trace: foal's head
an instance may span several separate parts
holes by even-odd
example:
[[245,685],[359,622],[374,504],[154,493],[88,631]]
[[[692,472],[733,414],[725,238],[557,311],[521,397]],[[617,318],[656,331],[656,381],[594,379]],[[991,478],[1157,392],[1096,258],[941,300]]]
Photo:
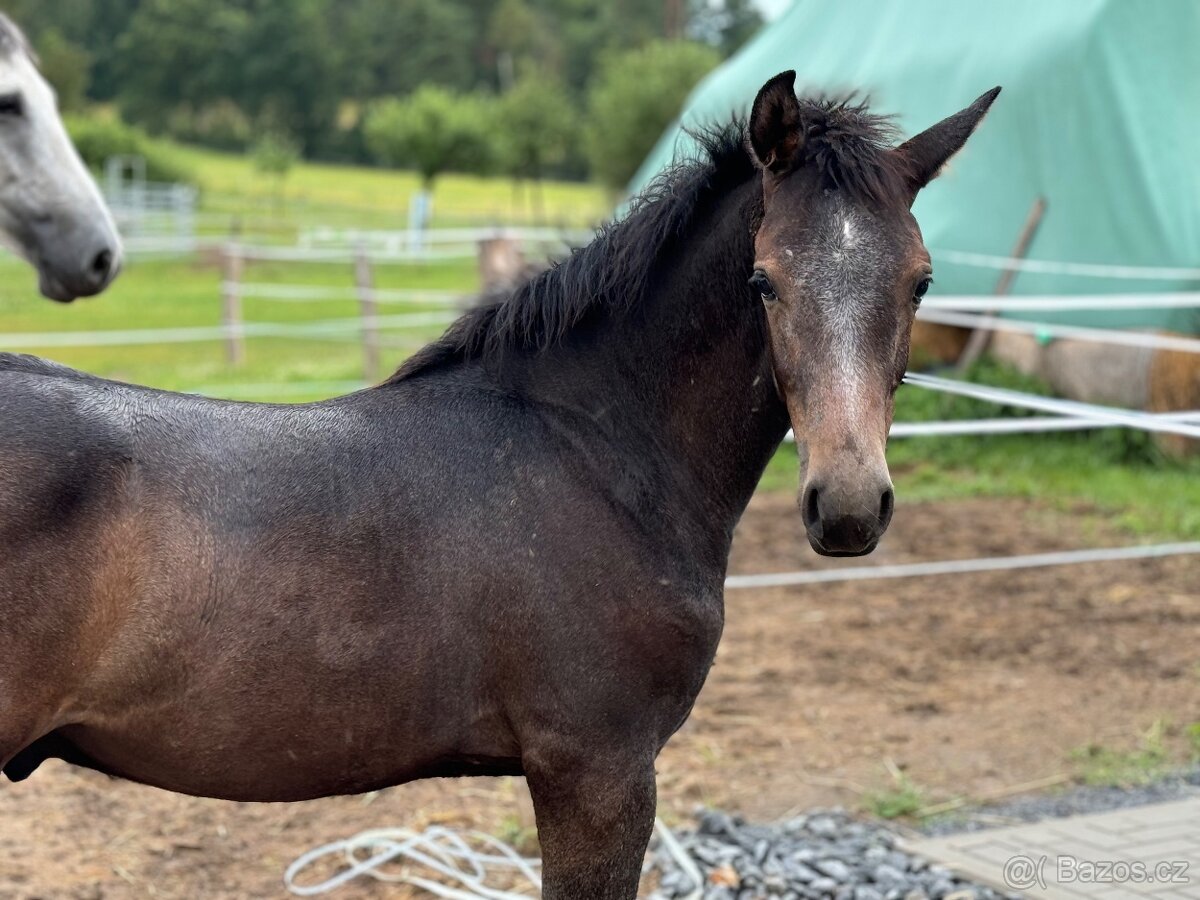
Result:
[[776,76],[758,93],[747,128],[750,148],[763,173],[764,215],[755,243],[756,257],[751,285],[765,305],[775,378],[787,405],[803,464],[800,503],[811,546],[824,555],[860,555],[872,551],[890,522],[894,495],[883,451],[893,415],[893,397],[906,369],[913,316],[932,279],[930,259],[910,208],[918,192],[963,145],[1000,90],[993,89],[965,109],[897,147],[890,147],[888,124],[859,106],[796,99],[793,71]]
[[120,244],[114,222],[94,182],[74,148],[58,114],[54,92],[37,69],[23,35],[9,19],[0,12],[0,240],[37,268],[41,293],[54,300],[67,301],[102,291],[116,275],[120,262]]

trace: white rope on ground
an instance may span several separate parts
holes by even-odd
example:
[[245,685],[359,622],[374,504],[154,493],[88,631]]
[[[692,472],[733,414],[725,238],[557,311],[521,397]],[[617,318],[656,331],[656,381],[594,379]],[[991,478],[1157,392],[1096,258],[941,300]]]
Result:
[[1167,309],[1200,309],[1200,292],[1091,295],[1032,295],[1013,297],[940,295],[924,297],[920,310],[943,309],[965,311],[1077,311]]
[[[320,846],[303,854],[289,865],[284,876],[285,887],[296,896],[313,896],[329,892],[360,876],[367,876],[382,882],[409,884],[451,900],[529,900],[529,894],[497,889],[487,884],[490,872],[514,873],[536,891],[541,891],[540,860],[523,858],[511,848],[494,837],[477,831],[466,832],[462,835],[441,826],[432,826],[421,832],[405,828],[374,829]],[[296,877],[314,862],[329,856],[341,856],[347,867],[323,881],[307,885],[296,885]],[[413,864],[456,883],[451,886],[424,875],[413,874],[409,869]],[[393,863],[405,864],[397,872],[382,868]]]
[[1036,260],[946,249],[931,250],[931,254],[936,260],[962,265],[995,269],[1010,269],[1015,271],[1057,275],[1140,280],[1200,280],[1200,268],[1150,267]]
[[656,817],[654,827],[664,848],[679,866],[694,887],[692,891],[683,898],[683,900],[701,900],[703,894],[706,881],[695,861],[679,842],[671,831],[661,820]]
[[[469,831],[461,834],[441,826],[431,826],[420,832],[405,828],[388,828],[368,830],[347,839],[331,842],[304,853],[290,864],[284,874],[284,882],[288,891],[297,896],[313,896],[330,892],[354,879],[366,876],[385,883],[403,883],[422,888],[438,896],[455,900],[529,900],[528,888],[541,892],[540,860],[524,857],[495,837],[478,831]],[[661,819],[655,818],[654,828],[664,847],[696,887],[684,900],[699,900],[705,882],[699,868]],[[299,886],[295,881],[301,872],[318,861],[331,856],[340,856],[346,867],[324,881]],[[487,885],[489,874],[497,871],[516,875],[524,881],[521,890],[503,890]],[[412,873],[407,866],[416,864],[456,883],[451,885]],[[385,865],[404,864],[398,871],[385,870]],[[471,841],[484,846],[482,850],[471,846]]]
[[1169,417],[1081,402],[1048,397],[916,373],[907,373],[904,383],[1004,405],[1040,411],[1076,418],[1089,418],[1148,431],[1175,434],[1191,437],[1200,438],[1200,425],[1193,425],[1185,421],[1176,421],[1173,414]]
[[1200,339],[1180,337],[1143,332],[1025,321],[939,309],[932,309],[919,315],[923,321],[975,329],[986,329],[1093,342],[1195,353],[1200,353]]
[[725,584],[727,590],[763,588],[858,580],[871,580],[1002,571],[1091,563],[1151,559],[1200,554],[1200,542],[1184,542],[1069,551],[1001,557],[990,557],[825,569],[727,577]]

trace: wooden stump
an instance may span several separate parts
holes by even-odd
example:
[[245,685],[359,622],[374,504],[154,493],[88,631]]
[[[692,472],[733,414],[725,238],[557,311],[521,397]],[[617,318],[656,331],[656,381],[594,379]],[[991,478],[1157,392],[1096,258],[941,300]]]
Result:
[[518,239],[502,234],[480,240],[478,257],[482,294],[488,294],[510,288],[518,282],[526,272],[526,265],[522,246]]

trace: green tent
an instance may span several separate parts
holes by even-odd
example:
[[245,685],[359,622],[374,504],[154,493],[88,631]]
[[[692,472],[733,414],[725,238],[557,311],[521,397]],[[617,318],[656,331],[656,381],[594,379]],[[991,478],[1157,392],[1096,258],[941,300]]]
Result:
[[[954,250],[1008,257],[1036,198],[1045,197],[1047,209],[1026,256],[1031,260],[1187,269],[1162,279],[1128,279],[1022,271],[1011,288],[1015,294],[1085,294],[1200,290],[1200,65],[1200,2],[1193,0],[1011,0],[988,2],[969,0],[796,0],[792,8],[698,85],[684,107],[682,126],[718,121],[746,110],[763,81],[783,69],[795,68],[799,92],[864,92],[877,111],[898,113],[897,122],[906,136],[965,106],[996,83],[1005,88],[982,127],[941,177],[922,193],[914,209],[934,259],[938,294],[988,294],[1000,272],[950,261]],[[1029,314],[1025,318],[1113,327],[1163,327],[1200,334],[1200,312],[1150,310]],[[691,142],[677,123],[661,138],[630,186],[637,190]]]

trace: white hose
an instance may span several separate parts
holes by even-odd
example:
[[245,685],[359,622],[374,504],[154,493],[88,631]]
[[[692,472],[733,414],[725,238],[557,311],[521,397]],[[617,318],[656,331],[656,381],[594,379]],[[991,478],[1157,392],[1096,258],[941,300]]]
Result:
[[[432,826],[421,832],[405,828],[387,828],[364,831],[349,838],[322,845],[301,855],[288,867],[284,875],[285,887],[296,896],[312,896],[327,893],[354,879],[366,876],[384,882],[409,884],[450,900],[528,900],[530,894],[498,889],[486,883],[492,872],[515,873],[534,891],[541,892],[540,860],[527,859],[493,836],[471,830],[462,835],[441,826]],[[340,856],[347,866],[322,882],[304,885],[296,884],[297,875],[315,862],[329,856]],[[434,880],[429,874],[443,877],[454,883],[450,885]],[[423,867],[428,874],[413,874],[411,866]],[[397,871],[383,868],[394,863],[404,863]]]

